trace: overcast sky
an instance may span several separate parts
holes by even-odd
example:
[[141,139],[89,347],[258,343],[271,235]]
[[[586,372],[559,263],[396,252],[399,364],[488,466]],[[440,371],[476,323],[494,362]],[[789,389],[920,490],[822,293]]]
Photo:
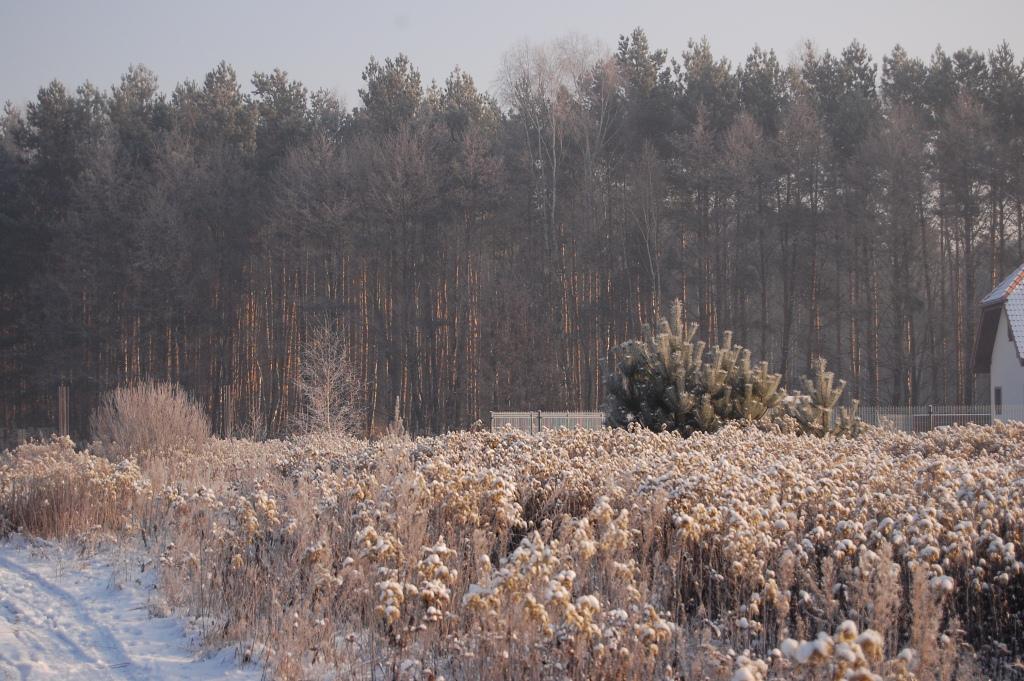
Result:
[[877,60],[898,42],[914,55],[927,57],[939,43],[950,51],[967,45],[986,51],[1006,39],[1020,57],[1024,49],[1024,0],[844,0],[761,0],[703,1],[599,0],[576,1],[544,0],[437,0],[416,2],[277,0],[102,0],[0,0],[0,99],[22,104],[53,78],[74,86],[88,80],[106,89],[118,80],[129,64],[143,63],[156,72],[165,91],[186,77],[198,80],[215,64],[226,59],[246,82],[252,73],[280,67],[312,89],[323,87],[337,92],[350,106],[356,103],[361,73],[371,55],[381,58],[403,52],[410,56],[428,84],[432,78],[441,82],[456,64],[468,71],[482,88],[492,89],[502,52],[523,38],[539,42],[573,32],[591,35],[613,48],[619,35],[639,26],[646,30],[652,46],[680,55],[689,38],[708,37],[715,53],[740,62],[754,44],[775,49],[785,63],[796,54],[802,41],[810,39],[821,49],[840,50],[855,38],[866,44]]

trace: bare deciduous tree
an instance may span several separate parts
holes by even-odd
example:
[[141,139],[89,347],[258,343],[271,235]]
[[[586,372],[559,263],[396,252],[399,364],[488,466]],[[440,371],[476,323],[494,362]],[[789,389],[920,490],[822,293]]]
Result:
[[332,434],[353,434],[362,430],[364,417],[363,397],[364,385],[356,367],[352,361],[342,338],[328,320],[318,320],[309,329],[301,349],[299,375],[294,383],[302,403],[294,419],[295,430],[305,433]]

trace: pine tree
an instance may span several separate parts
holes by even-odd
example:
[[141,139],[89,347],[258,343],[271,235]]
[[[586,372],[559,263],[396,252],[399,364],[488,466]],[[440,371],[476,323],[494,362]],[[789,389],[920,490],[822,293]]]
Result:
[[846,386],[846,380],[840,380],[836,387],[833,373],[826,370],[826,359],[818,357],[812,363],[814,378],[803,377],[803,382],[806,394],[798,392],[787,398],[783,403],[787,415],[795,419],[804,433],[812,434],[822,437],[826,435],[856,435],[860,430],[860,423],[856,416],[858,401],[854,400],[849,407],[843,407],[836,413],[835,408]]
[[731,331],[724,332],[722,343],[705,352],[706,342],[695,340],[697,324],[683,324],[681,301],[674,302],[671,320],[662,319],[656,332],[647,329],[644,339],[628,341],[612,352],[613,370],[605,376],[606,400],[604,405],[607,425],[623,428],[635,423],[656,431],[677,431],[687,436],[695,432],[714,432],[730,421],[754,422],[785,415],[793,419],[803,432],[820,436],[853,434],[857,431],[856,404],[834,416],[833,411],[845,387],[845,380],[834,388],[834,375],[826,371],[824,359],[815,363],[815,380],[805,379],[806,394],[799,393],[789,396],[780,386],[781,374],[770,372],[765,360],[753,365],[749,349],[733,344]]
[[678,300],[674,303],[671,321],[662,319],[657,333],[648,332],[645,340],[629,341],[613,351],[614,370],[606,378],[607,399],[605,409],[609,426],[624,426],[636,422],[654,430],[678,431],[686,435],[698,431],[713,432],[730,420],[756,421],[762,418],[778,405],[785,394],[779,387],[781,375],[769,372],[767,362],[760,362],[753,368],[749,350],[733,344],[731,332],[724,332],[722,344],[714,346],[705,354],[705,341],[695,341],[697,324],[683,325],[682,306]]

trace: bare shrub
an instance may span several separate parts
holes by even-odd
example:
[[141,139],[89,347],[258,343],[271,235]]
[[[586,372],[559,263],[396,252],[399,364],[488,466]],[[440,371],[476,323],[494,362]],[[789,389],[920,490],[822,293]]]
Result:
[[110,458],[144,458],[180,450],[191,450],[211,437],[211,424],[203,410],[181,386],[168,383],[144,382],[118,388],[106,394],[90,419],[90,427],[94,441],[94,451]]
[[301,400],[300,408],[293,420],[294,429],[299,433],[336,435],[357,433],[362,430],[364,413],[363,400],[364,387],[357,369],[351,359],[341,337],[326,320],[320,320],[311,327],[302,346],[299,377],[294,381]]
[[261,400],[255,399],[249,401],[244,422],[237,430],[237,434],[242,440],[261,441],[267,439],[268,431],[265,417],[263,413]]

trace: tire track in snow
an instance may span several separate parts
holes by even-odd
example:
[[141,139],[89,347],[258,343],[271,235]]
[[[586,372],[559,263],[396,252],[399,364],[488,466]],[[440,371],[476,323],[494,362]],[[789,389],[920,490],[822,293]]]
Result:
[[133,572],[142,554],[122,545],[95,552],[83,560],[73,548],[36,540],[25,541],[20,537],[10,542],[0,540],[0,681],[262,681],[266,678],[258,665],[239,666],[236,644],[213,651],[196,650],[196,632],[190,632],[187,623],[176,617],[151,617],[149,611],[153,575]]
[[67,673],[86,673],[91,678],[143,681],[121,641],[105,626],[97,622],[77,598],[38,573],[0,555],[0,603],[6,611],[0,623],[0,634],[5,623],[14,638],[35,654],[28,659],[0,658],[8,669],[16,669],[22,679],[50,676],[66,677]]

